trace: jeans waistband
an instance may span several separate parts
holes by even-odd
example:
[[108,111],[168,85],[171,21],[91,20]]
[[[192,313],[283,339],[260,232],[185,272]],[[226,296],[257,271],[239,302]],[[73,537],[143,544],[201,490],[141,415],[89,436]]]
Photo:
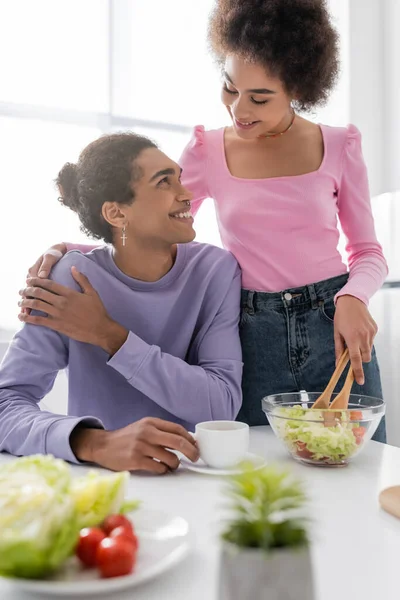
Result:
[[291,307],[299,306],[309,304],[312,308],[316,308],[321,302],[331,298],[338,293],[348,280],[349,275],[348,273],[322,281],[297,288],[291,288],[278,292],[271,293],[267,292],[261,292],[243,289],[241,295],[241,307],[250,311],[272,308],[281,308],[285,305]]

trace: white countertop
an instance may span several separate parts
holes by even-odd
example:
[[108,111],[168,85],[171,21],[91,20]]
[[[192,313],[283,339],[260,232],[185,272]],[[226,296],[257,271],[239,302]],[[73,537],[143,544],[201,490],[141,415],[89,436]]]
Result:
[[[316,600],[399,600],[398,575],[400,568],[400,521],[381,511],[378,504],[378,494],[382,488],[400,483],[400,449],[371,442],[360,456],[346,468],[332,469],[299,465],[287,457],[268,426],[251,429],[251,451],[267,457],[271,462],[282,461],[292,466],[297,475],[304,479],[310,496],[313,516],[313,553],[316,590]],[[218,550],[217,523],[221,513],[223,480],[179,469],[177,473],[162,477],[135,475],[131,477],[129,494],[142,500],[147,508],[161,509],[185,517],[193,528],[194,541],[192,553],[180,565],[152,582],[117,595],[119,600],[217,600]],[[0,584],[0,600],[27,600],[36,596],[20,592],[2,580]],[[0,453],[0,462],[8,459]]]

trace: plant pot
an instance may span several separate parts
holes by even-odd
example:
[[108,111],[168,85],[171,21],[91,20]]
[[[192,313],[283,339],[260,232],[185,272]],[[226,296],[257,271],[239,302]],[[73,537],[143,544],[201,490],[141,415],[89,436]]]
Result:
[[280,549],[267,553],[259,549],[249,548],[243,548],[224,542],[222,548],[220,571],[219,593],[218,600],[314,600],[312,569],[310,552],[308,548],[297,549]]

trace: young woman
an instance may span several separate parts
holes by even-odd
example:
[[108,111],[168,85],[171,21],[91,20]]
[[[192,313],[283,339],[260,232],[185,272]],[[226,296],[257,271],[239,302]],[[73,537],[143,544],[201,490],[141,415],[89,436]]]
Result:
[[[244,363],[243,386],[243,406],[238,417],[252,425],[266,424],[266,419],[261,410],[261,400],[264,395],[300,390],[320,391],[325,387],[344,348],[348,346],[356,380],[353,393],[382,397],[379,369],[373,345],[377,327],[368,310],[368,301],[381,286],[387,273],[387,266],[375,234],[366,169],[361,150],[361,136],[356,127],[339,128],[314,124],[297,113],[311,111],[326,101],[338,75],[338,41],[324,0],[219,0],[210,21],[209,40],[223,74],[222,100],[232,120],[232,127],[211,131],[198,126],[182,157],[183,181],[195,193],[191,212],[196,213],[205,197],[214,199],[223,244],[237,258],[242,270],[242,303],[241,336]],[[349,272],[337,249],[339,239],[338,218],[347,240]],[[38,261],[35,269],[51,265],[56,258],[49,256]],[[374,438],[385,442],[384,420]],[[62,244],[58,249],[65,253],[66,247]]]
[[[193,431],[196,423],[216,419],[235,419],[241,404],[242,361],[238,327],[240,310],[240,269],[231,253],[212,246],[194,243],[193,219],[189,215],[191,196],[180,180],[180,168],[146,138],[129,133],[104,136],[86,147],[76,164],[66,163],[57,178],[62,203],[78,213],[83,228],[91,235],[108,243],[88,254],[72,252],[54,268],[53,280],[33,278],[23,293],[22,308],[37,311],[20,315],[25,326],[16,335],[0,368],[0,450],[19,455],[49,453],[69,461],[89,461],[114,470],[148,470],[161,473],[178,467],[179,461],[171,449],[179,450],[192,460],[198,459],[198,450],[188,431]],[[58,371],[67,367],[69,380],[68,416],[41,411],[37,404],[50,391]]]

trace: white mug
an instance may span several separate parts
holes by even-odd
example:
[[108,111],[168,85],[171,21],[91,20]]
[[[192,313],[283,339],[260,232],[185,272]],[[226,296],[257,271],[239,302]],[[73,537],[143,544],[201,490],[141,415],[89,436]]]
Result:
[[249,447],[249,426],[244,423],[233,421],[210,421],[197,424],[195,430],[195,438],[199,448],[201,458],[209,467],[220,469],[229,468],[234,466],[244,459]]

